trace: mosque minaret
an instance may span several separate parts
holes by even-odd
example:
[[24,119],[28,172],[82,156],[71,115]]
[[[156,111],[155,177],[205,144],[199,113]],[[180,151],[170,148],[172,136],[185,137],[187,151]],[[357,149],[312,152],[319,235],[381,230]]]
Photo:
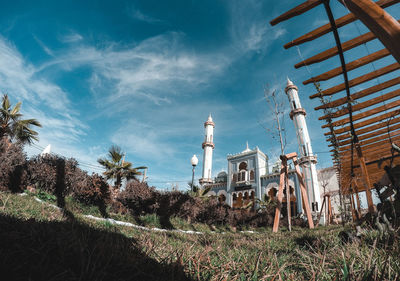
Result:
[[202,177],[199,181],[201,185],[214,182],[213,181],[212,176],[212,158],[213,150],[215,146],[213,142],[213,132],[215,125],[213,121],[210,112],[210,114],[207,120],[204,124],[205,130],[205,139],[203,143],[202,142],[202,147],[204,151],[203,156],[203,162]]
[[321,207],[321,200],[316,167],[317,159],[315,155],[313,155],[311,143],[305,118],[306,112],[301,106],[298,94],[298,89],[288,77],[285,91],[288,97],[291,109],[290,118],[293,120],[297,136],[299,147],[299,165],[301,166],[305,180],[311,211],[318,211]]

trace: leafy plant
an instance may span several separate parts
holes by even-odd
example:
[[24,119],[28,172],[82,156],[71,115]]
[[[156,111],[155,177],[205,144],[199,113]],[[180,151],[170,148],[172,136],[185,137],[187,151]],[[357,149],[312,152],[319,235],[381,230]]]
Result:
[[35,119],[21,119],[22,115],[20,112],[21,102],[19,102],[12,108],[8,95],[4,94],[2,100],[0,111],[0,139],[3,139],[5,137],[9,137],[12,141],[12,139],[16,139],[22,143],[27,143],[29,144],[38,139],[37,136],[39,134],[30,127],[34,126],[41,127],[41,124]]
[[124,161],[124,154],[119,146],[114,145],[109,148],[108,154],[108,158],[99,158],[97,162],[107,170],[103,173],[108,180],[112,179],[115,180],[114,185],[115,189],[119,190],[122,184],[122,180],[125,179],[128,181],[132,179],[137,179],[136,176],[143,174],[138,170],[142,169],[146,169],[146,167],[139,167],[133,168],[131,162]]

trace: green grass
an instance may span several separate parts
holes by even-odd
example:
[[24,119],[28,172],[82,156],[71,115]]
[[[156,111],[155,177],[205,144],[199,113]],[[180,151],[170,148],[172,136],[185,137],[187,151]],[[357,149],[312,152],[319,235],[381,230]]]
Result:
[[[108,222],[94,221],[82,216],[82,214],[100,215],[95,208],[84,206],[72,199],[66,198],[66,206],[73,213],[74,219],[64,217],[60,211],[35,201],[31,195],[23,196],[7,193],[0,193],[0,238],[11,240],[4,247],[13,247],[10,251],[0,252],[9,255],[16,253],[18,259],[10,256],[11,260],[19,261],[25,265],[5,263],[13,272],[24,267],[37,274],[36,267],[46,271],[42,280],[222,280],[398,280],[400,276],[400,251],[398,236],[382,236],[378,231],[371,231],[359,242],[343,244],[338,236],[343,227],[339,226],[321,227],[311,230],[294,227],[292,233],[283,228],[277,233],[272,233],[271,228],[258,229],[259,233],[248,233],[234,232],[230,227],[222,226],[211,227],[203,224],[191,224],[179,218],[172,218],[171,223],[176,229],[192,230],[206,232],[202,235],[192,235],[173,232],[160,232],[139,230],[131,227],[114,225]],[[151,227],[160,227],[159,218],[153,214],[140,217],[142,224]],[[120,220],[135,220],[128,215],[120,215]],[[24,249],[12,246],[19,241],[24,244]],[[71,262],[67,261],[72,252],[75,260]],[[25,276],[25,280],[36,275]],[[28,265],[30,260],[32,268]],[[4,263],[3,257],[0,264]]]

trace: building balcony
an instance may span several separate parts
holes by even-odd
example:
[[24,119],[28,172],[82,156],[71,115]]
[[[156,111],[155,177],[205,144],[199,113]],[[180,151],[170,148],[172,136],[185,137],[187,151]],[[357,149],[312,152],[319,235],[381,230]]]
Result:
[[251,183],[255,182],[255,173],[254,169],[252,169],[248,171],[247,170],[243,170],[239,172],[235,173],[233,173],[232,184],[239,186],[251,185]]

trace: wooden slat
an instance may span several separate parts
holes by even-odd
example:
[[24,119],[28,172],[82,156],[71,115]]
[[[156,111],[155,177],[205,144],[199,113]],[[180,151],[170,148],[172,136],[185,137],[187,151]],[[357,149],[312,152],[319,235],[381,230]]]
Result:
[[[359,128],[367,126],[377,122],[391,118],[400,114],[400,110],[395,110],[390,112],[389,112],[373,118],[354,124],[354,129]],[[334,133],[337,134],[342,134],[342,133],[350,131],[350,126],[348,126],[334,130]],[[329,135],[331,134],[330,130],[329,132],[324,133],[324,135]]]
[[[387,139],[378,142],[373,145],[370,144],[364,145],[363,150],[366,154],[367,156],[371,156],[372,157],[377,154],[379,153],[381,154],[391,150],[391,143]],[[351,152],[349,151],[347,152],[342,152],[338,153],[341,165],[344,166],[346,165],[349,160],[350,162],[351,156]],[[392,139],[393,142],[398,141],[398,139]],[[355,157],[354,153],[355,153],[353,150],[353,156]]]
[[[379,150],[387,146],[390,151],[391,147],[391,143],[394,142],[400,141],[400,136],[396,136],[390,139],[385,139],[374,143],[372,144],[367,144],[362,147],[363,151],[365,151],[366,154],[374,152]],[[352,157],[351,156],[351,154],[349,151],[345,151],[343,152],[339,152],[339,157],[340,155],[341,160]],[[356,152],[354,148],[353,152],[354,156]]]
[[[359,141],[369,139],[369,138],[378,136],[389,133],[387,132],[389,131],[393,131],[399,129],[400,129],[400,124],[396,124],[392,126],[389,126],[389,129],[385,124],[385,128],[375,131],[371,132],[371,133],[359,136],[358,134],[358,137]],[[338,146],[344,146],[351,143],[351,139],[348,139],[340,142],[338,142]],[[331,144],[327,146],[332,146],[332,144]]]
[[[392,109],[396,107],[400,106],[400,100],[396,100],[396,101],[386,104],[358,114],[354,115],[353,116],[353,121],[355,121],[374,115],[382,112],[386,110]],[[332,126],[335,127],[339,126],[344,125],[350,122],[350,118],[348,117],[331,123]],[[326,124],[322,126],[322,128],[326,128],[330,126],[329,124]]]
[[[368,144],[375,143],[382,140],[387,139],[390,137],[395,137],[400,135],[400,131],[398,130],[394,130],[396,131],[390,131],[390,132],[373,138],[365,140],[359,142],[361,146],[367,145]],[[342,146],[337,149],[341,152],[345,151],[349,151],[351,149],[351,145],[345,145],[347,146]]]
[[380,7],[374,2],[370,0],[341,0],[342,4],[348,9],[370,30],[374,33],[381,42],[390,52],[395,59],[400,63],[400,24],[389,14],[385,10]]
[[[357,68],[365,65],[374,61],[390,55],[390,53],[387,49],[383,49],[363,57],[346,64],[346,70],[349,71],[353,70]],[[339,75],[343,73],[343,69],[342,67],[338,67],[315,77],[313,77],[303,82],[304,85],[315,82],[324,81],[328,80]]]
[[[400,64],[396,62],[392,64],[358,77],[349,81],[349,87],[353,87],[355,86],[371,80],[394,71],[400,69]],[[329,96],[337,93],[342,91],[346,89],[345,83],[343,83],[336,86],[330,88],[319,93],[314,94],[310,96],[311,99],[323,96]]]
[[[373,156],[368,155],[368,157],[366,157],[367,165],[376,162],[384,161],[386,159],[390,159],[392,156],[392,154],[390,150],[386,150],[386,151],[383,150],[379,152],[381,154],[373,154]],[[347,160],[343,162],[342,161],[341,170],[343,172],[351,171],[351,161],[349,160]],[[353,165],[353,169],[358,168],[360,168],[356,160]],[[398,154],[394,154],[393,157],[399,157],[400,155]]]
[[[375,93],[381,90],[391,87],[400,83],[400,77],[396,77],[396,78],[386,81],[382,83],[363,90],[355,93],[350,96],[352,102],[353,101]],[[343,97],[336,100],[322,105],[315,108],[315,110],[325,109],[330,108],[337,107],[339,106],[347,103],[347,97]]]
[[[296,64],[295,63],[295,68],[299,68],[307,65],[308,66],[312,64],[318,63],[330,58],[338,54],[338,49],[337,47],[333,47],[309,58],[303,61]],[[370,41],[376,38],[374,34],[371,32],[367,33],[350,40],[343,43],[342,46],[343,52],[344,52],[365,43]]]
[[[367,164],[368,169],[370,174],[371,174],[372,178],[376,178],[380,175],[384,175],[385,173],[384,166],[389,165],[390,163],[391,157],[387,157],[386,159],[377,159],[377,161],[372,161],[368,163]],[[355,175],[357,176],[361,175],[361,170],[357,163],[357,167],[353,170],[355,170]],[[394,161],[396,161],[396,165],[399,162],[400,158],[398,154],[393,157]],[[342,171],[346,174],[350,174],[350,167],[346,169],[342,169]]]
[[[368,133],[381,128],[385,128],[389,125],[392,125],[400,122],[400,117],[396,117],[398,118],[392,118],[388,120],[385,122],[381,122],[381,123],[366,127],[367,128],[360,129],[355,131],[358,137],[359,136]],[[350,139],[351,137],[352,136],[348,133],[342,135],[336,136],[336,139],[339,140]],[[328,141],[332,141],[332,138],[329,138]]]
[[[306,42],[311,41],[324,35],[328,33],[333,30],[332,29],[330,23],[328,23],[296,39],[295,39],[288,43],[284,45],[284,48],[287,49],[294,46],[299,45]],[[335,21],[336,27],[339,28],[344,26],[358,19],[351,13],[348,14],[336,20]],[[400,0],[380,0],[375,3],[383,8],[385,8],[400,2]]]
[[307,0],[307,1],[286,12],[285,13],[270,21],[270,24],[273,26],[279,23],[287,20],[294,17],[302,14],[324,2],[321,0]]
[[[337,47],[333,47],[309,58],[303,61],[296,64],[294,68],[299,68],[308,65],[314,64],[320,62],[321,62],[334,56],[338,54],[338,52],[339,52]],[[376,39],[376,37],[373,32],[369,32],[342,43],[342,48],[343,52],[344,52],[361,45],[374,39]]]
[[[378,162],[384,159],[386,159],[392,157],[392,155],[391,151],[387,149],[388,150],[382,150],[371,155],[367,155],[366,160],[369,163]],[[340,171],[350,171],[351,169],[351,160],[347,159],[342,162],[341,167],[342,170]],[[353,169],[359,167],[355,160],[355,162],[353,165]],[[393,155],[397,157],[398,154]]]
[[[400,95],[400,89],[393,91],[377,97],[358,104],[352,105],[352,110],[353,112],[358,111],[383,102],[394,98]],[[319,120],[322,120],[330,118],[337,118],[349,113],[349,111],[347,107],[346,107],[328,115],[326,115],[319,117]]]

